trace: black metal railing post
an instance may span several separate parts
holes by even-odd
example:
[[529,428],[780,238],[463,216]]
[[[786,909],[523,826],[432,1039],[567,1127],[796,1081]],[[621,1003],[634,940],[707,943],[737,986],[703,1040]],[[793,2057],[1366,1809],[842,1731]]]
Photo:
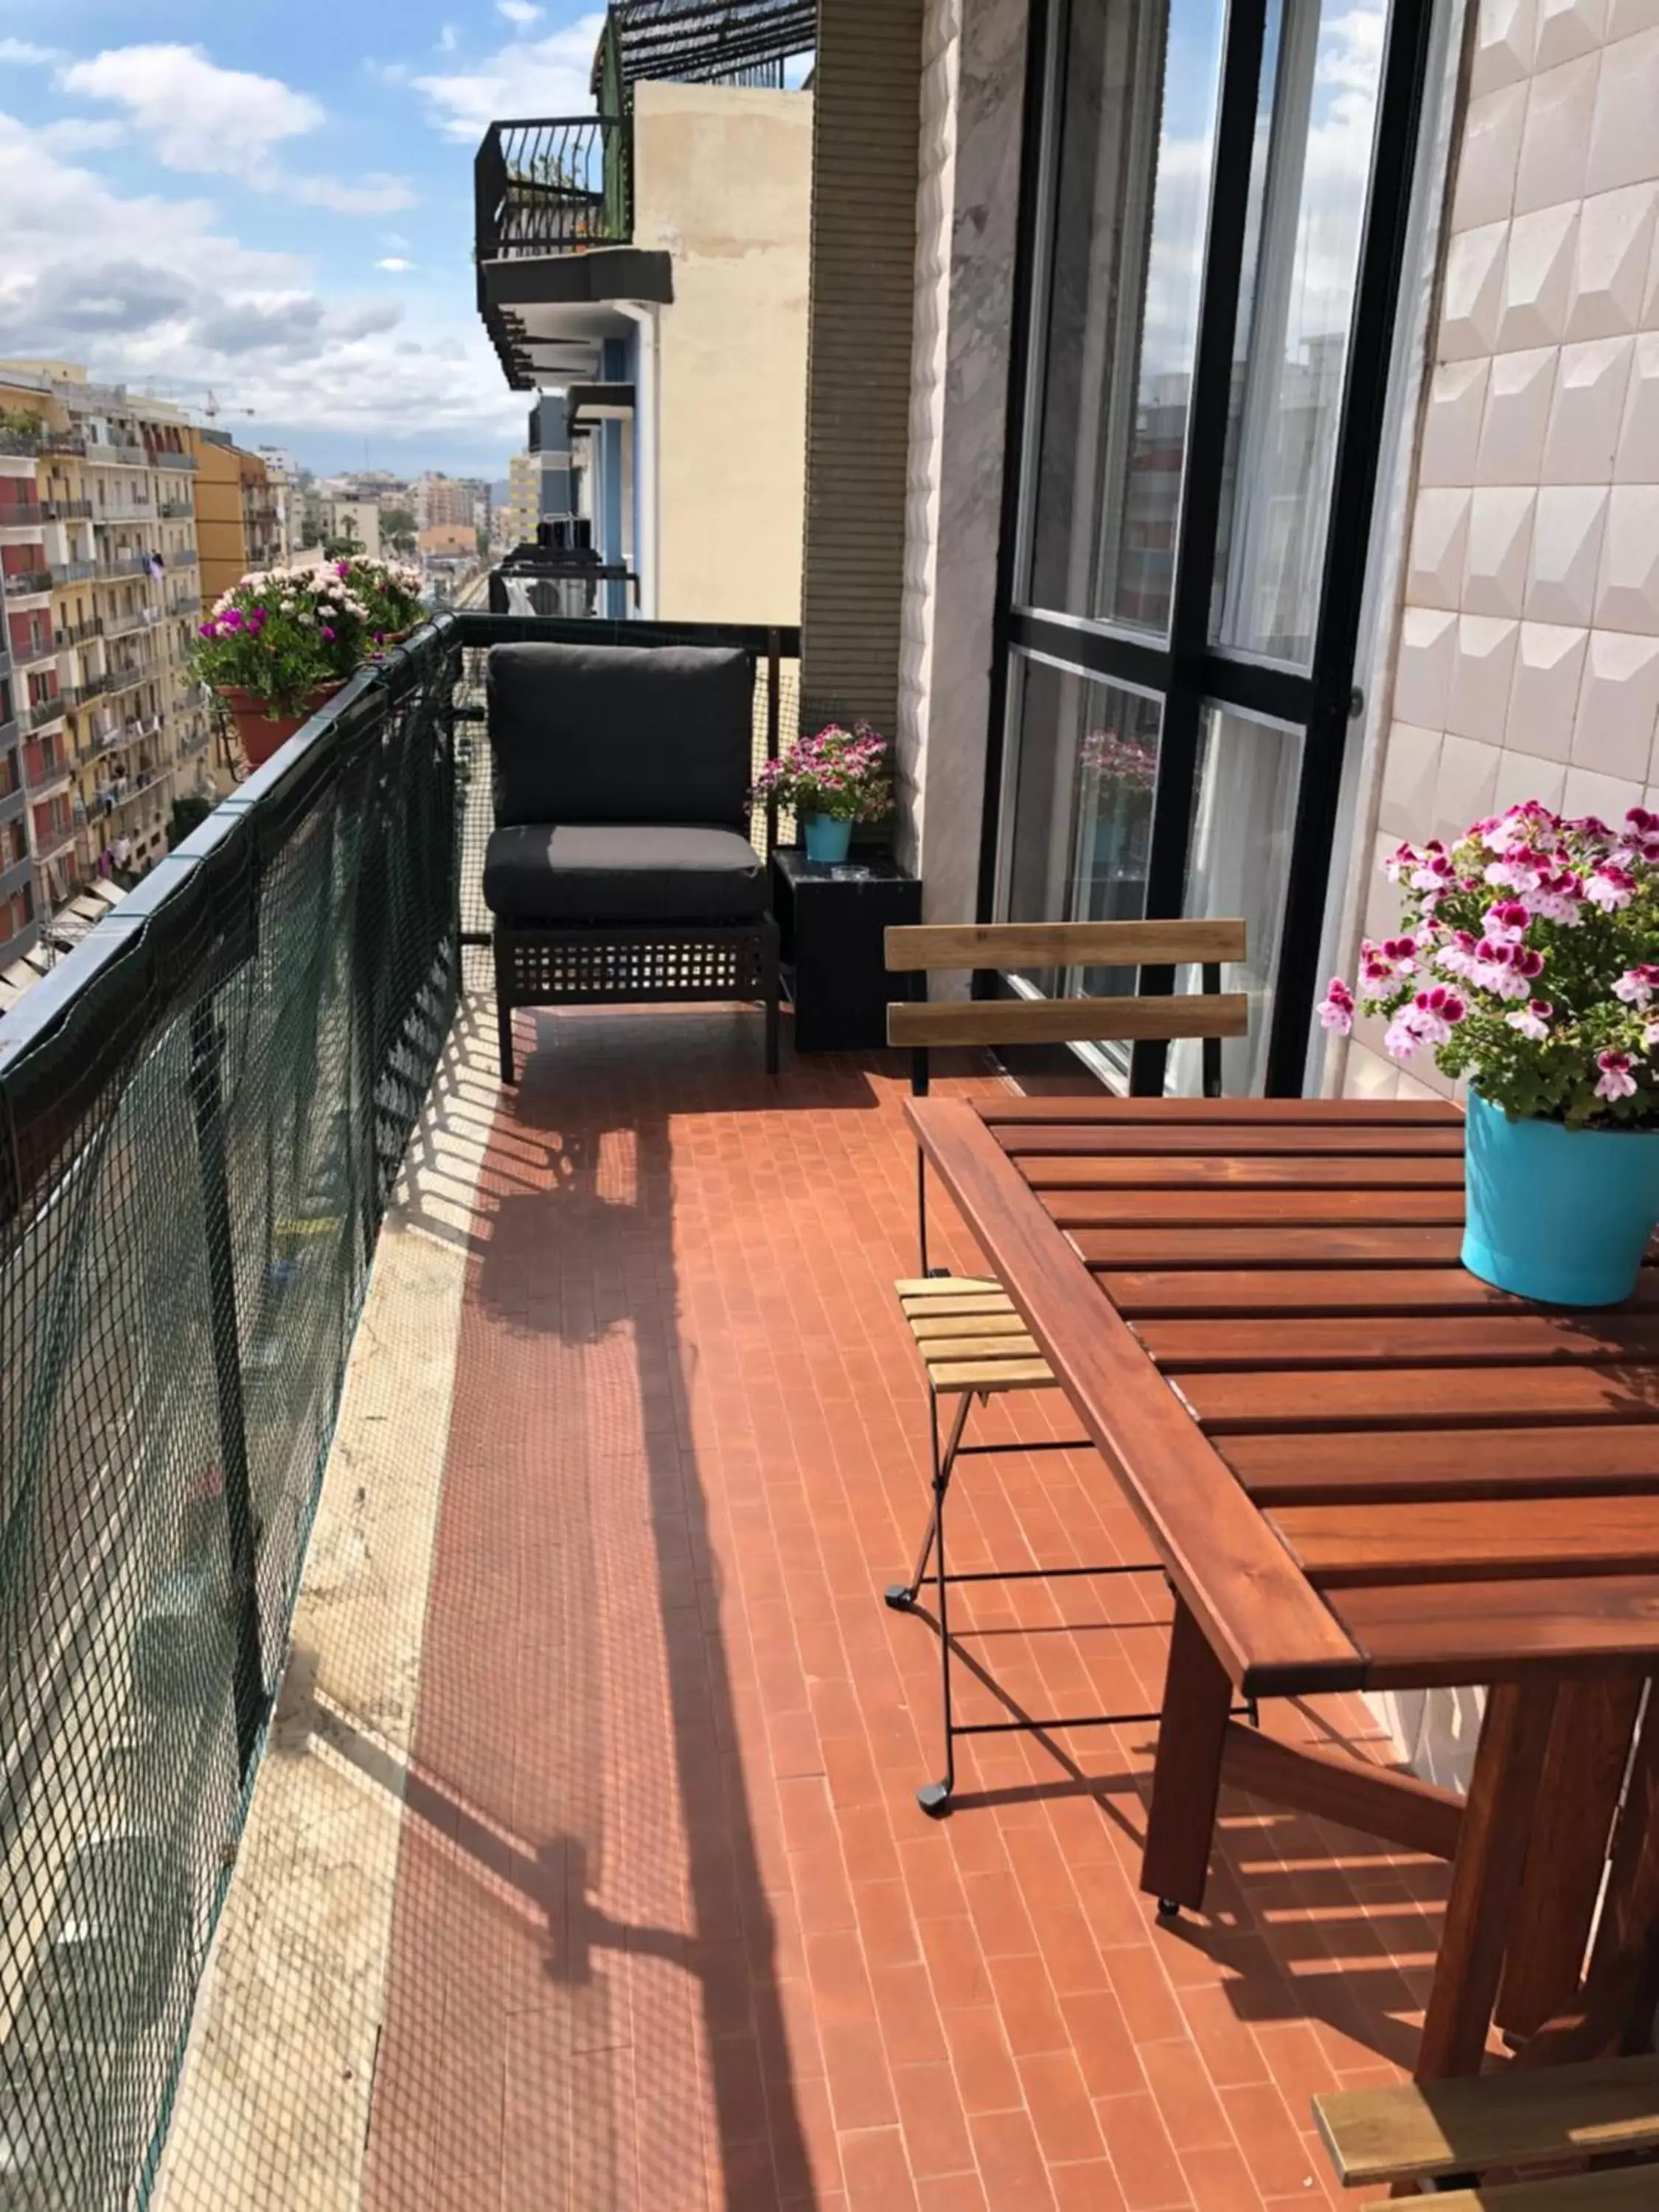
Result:
[[266,1712],[254,1521],[248,1457],[224,1133],[220,1042],[214,1002],[204,996],[191,1012],[191,1086],[206,1247],[212,1352],[221,1449],[221,1486],[225,1507],[231,1571],[230,1601],[235,1613],[234,1707],[239,1766],[245,1781],[250,1771]]

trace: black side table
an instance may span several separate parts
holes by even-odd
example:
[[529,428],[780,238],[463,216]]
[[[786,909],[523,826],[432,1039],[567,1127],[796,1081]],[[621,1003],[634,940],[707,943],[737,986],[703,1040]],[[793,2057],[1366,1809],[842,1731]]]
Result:
[[840,864],[810,862],[799,848],[781,848],[772,858],[773,910],[780,929],[784,987],[794,1009],[793,1043],[799,1051],[877,1048],[886,1044],[885,1011],[889,1000],[904,996],[904,978],[890,978],[884,965],[884,933],[888,926],[918,924],[921,917],[921,883],[884,855],[854,858]]

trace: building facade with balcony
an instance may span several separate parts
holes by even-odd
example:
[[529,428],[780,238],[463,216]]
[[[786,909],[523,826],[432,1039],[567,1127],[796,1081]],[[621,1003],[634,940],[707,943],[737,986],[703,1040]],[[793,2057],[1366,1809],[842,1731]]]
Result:
[[[166,851],[172,798],[200,781],[199,765],[179,774],[179,747],[208,728],[204,708],[190,702],[189,647],[201,600],[194,495],[198,470],[190,427],[177,409],[118,387],[94,385],[76,365],[53,362],[0,363],[0,401],[9,418],[33,420],[20,464],[31,471],[41,522],[27,556],[41,558],[49,595],[27,594],[8,613],[28,617],[27,646],[45,657],[25,671],[17,689],[21,714],[31,721],[61,713],[75,787],[69,799],[72,837],[39,859],[40,900],[47,908],[112,866],[118,834],[126,855],[123,871],[141,873]],[[111,762],[143,744],[166,804],[145,810],[134,832],[114,825],[109,799]],[[21,566],[22,553],[7,550],[0,529],[0,562]]]
[[[511,385],[566,393],[580,514],[602,563],[639,578],[638,611],[665,618],[796,621],[799,599],[813,95],[783,88],[785,58],[811,46],[813,7],[797,1],[708,13],[683,30],[662,31],[658,12],[623,2],[607,15],[593,70],[599,116],[494,125],[475,165],[478,305]],[[514,522],[551,517],[532,453],[514,459]],[[629,594],[617,583],[601,611],[623,613]]]

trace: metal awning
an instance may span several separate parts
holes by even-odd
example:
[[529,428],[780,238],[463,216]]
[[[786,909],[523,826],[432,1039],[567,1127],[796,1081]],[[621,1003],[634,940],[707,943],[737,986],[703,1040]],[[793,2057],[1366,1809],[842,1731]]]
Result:
[[[817,43],[817,0],[616,0],[609,16],[623,85],[647,78],[694,82],[717,80],[812,50]],[[593,71],[593,91],[600,93],[604,40]]]

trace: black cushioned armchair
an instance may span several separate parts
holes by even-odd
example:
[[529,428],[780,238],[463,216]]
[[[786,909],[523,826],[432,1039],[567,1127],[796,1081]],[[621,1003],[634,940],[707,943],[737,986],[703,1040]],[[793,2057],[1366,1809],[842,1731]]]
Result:
[[767,908],[767,872],[748,836],[754,665],[742,648],[523,644],[495,646],[489,655],[486,697],[494,768],[494,830],[487,850],[483,888],[492,915],[501,1078],[515,1081],[511,1022],[514,1007],[578,1004],[758,1000],[764,1003],[766,1068],[778,1066],[778,932]]

